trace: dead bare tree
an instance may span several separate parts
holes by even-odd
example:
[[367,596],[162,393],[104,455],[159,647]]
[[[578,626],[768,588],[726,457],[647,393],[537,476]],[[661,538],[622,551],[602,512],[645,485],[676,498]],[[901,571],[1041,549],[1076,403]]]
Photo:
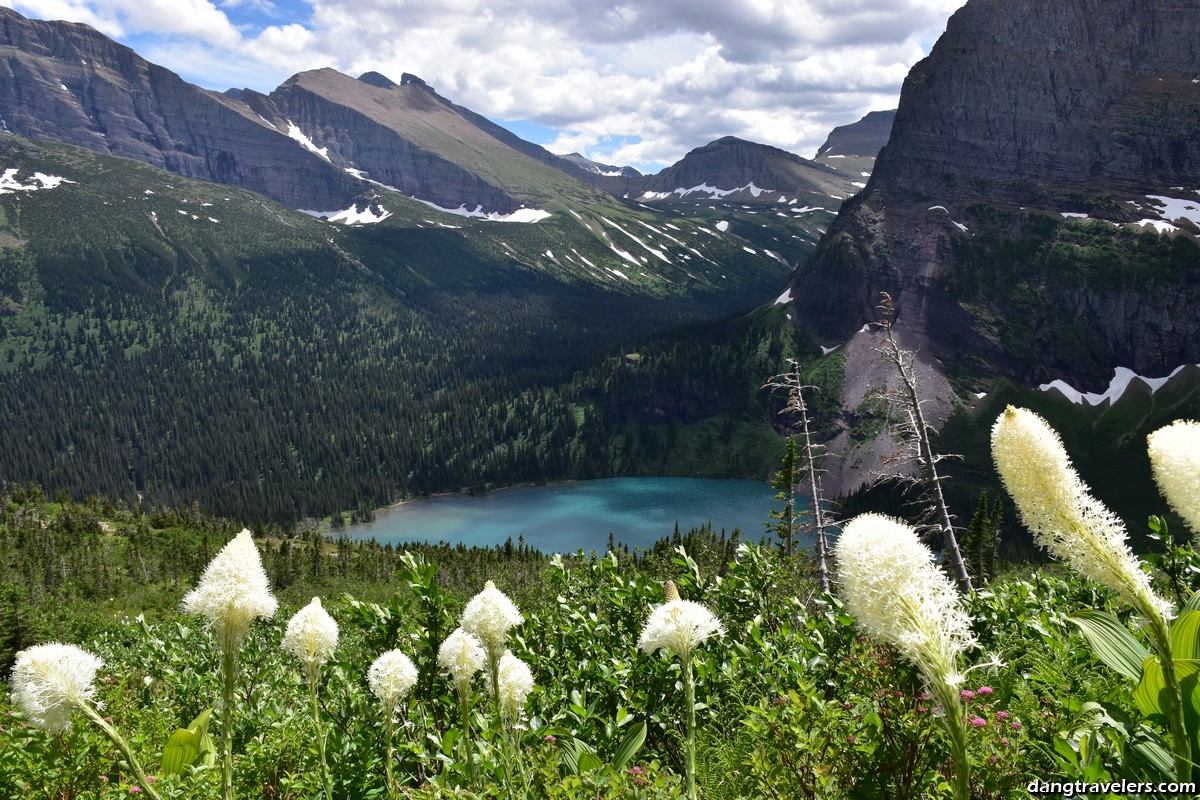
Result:
[[885,398],[900,418],[893,424],[905,447],[890,460],[888,464],[915,464],[920,477],[914,477],[900,472],[886,477],[919,485],[924,489],[920,500],[924,510],[923,524],[941,533],[944,557],[962,594],[970,594],[974,588],[959,546],[952,515],[946,503],[942,487],[945,477],[940,475],[937,464],[947,456],[935,453],[932,444],[932,434],[936,432],[926,420],[919,392],[916,365],[917,352],[902,349],[896,340],[893,325],[895,310],[892,298],[885,292],[881,292],[880,310],[884,341],[877,350],[884,361],[894,366],[900,378],[900,390],[886,393]]
[[[804,467],[808,481],[816,546],[816,558],[820,592],[830,592],[827,527],[829,522],[822,493],[820,476],[824,471],[817,466],[818,460],[826,454],[824,445],[814,442],[810,425],[808,405],[804,396],[805,390],[816,391],[816,387],[803,384],[797,361],[789,360],[791,370],[771,378],[763,388],[786,391],[789,400],[779,413],[800,422],[804,459]],[[785,521],[789,526],[788,530],[787,553],[791,553],[791,534],[794,523],[793,519]],[[794,475],[789,480],[795,483]]]

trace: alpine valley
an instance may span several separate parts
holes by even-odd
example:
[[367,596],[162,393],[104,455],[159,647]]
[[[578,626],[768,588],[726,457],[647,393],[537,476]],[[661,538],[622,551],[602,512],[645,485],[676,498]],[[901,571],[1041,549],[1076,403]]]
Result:
[[958,471],[963,503],[994,480],[982,441],[1003,404],[1017,400],[1046,414],[1079,453],[1085,479],[1117,490],[1114,505],[1136,516],[1153,491],[1114,474],[1117,455],[1144,463],[1144,434],[1174,417],[1200,415],[1200,249],[1200,21],[1185,0],[1059,0],[1045,25],[1034,0],[969,0],[905,83],[899,107],[834,130],[814,160],[730,136],[711,142],[655,176],[549,152],[443,97],[417,76],[343,75],[329,68],[296,74],[272,92],[201,90],[85,25],[31,20],[0,6],[0,481],[175,507],[192,503],[238,520],[288,522],[355,509],[356,516],[405,497],[551,480],[645,474],[765,477],[782,452],[777,404],[758,388],[793,358],[819,392],[813,409],[831,449],[831,490],[845,496],[865,486],[894,446],[878,396],[894,386],[875,350],[878,293],[894,297],[899,341],[920,354],[921,383],[946,448],[967,454]]

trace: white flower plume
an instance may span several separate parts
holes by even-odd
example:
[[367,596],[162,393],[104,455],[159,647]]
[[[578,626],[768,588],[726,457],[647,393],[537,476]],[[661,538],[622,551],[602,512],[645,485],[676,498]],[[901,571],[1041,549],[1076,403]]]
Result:
[[1182,517],[1196,535],[1200,536],[1200,421],[1180,420],[1156,431],[1148,436],[1148,448],[1155,480],[1160,490],[1174,511]]
[[652,609],[639,639],[639,648],[647,653],[653,653],[660,648],[666,648],[684,661],[688,661],[694,648],[712,636],[724,635],[725,629],[717,618],[705,607],[699,603],[679,599],[673,583],[668,582],[666,594],[669,601]]
[[1017,505],[1024,523],[1032,532],[1038,544],[1088,578],[1113,590],[1148,619],[1166,620],[1170,615],[1170,605],[1153,593],[1148,576],[1141,568],[1128,545],[1124,525],[1117,516],[1089,494],[1087,487],[1074,470],[1059,436],[1042,417],[1028,410],[1009,407],[999,417],[992,429],[992,453],[1003,483]]
[[486,654],[477,637],[458,627],[442,643],[438,652],[438,663],[450,673],[461,696],[465,696],[476,673],[483,669],[486,661]]
[[387,711],[394,711],[399,701],[405,697],[417,681],[418,671],[409,657],[400,651],[394,649],[381,654],[372,664],[368,670],[368,686]]
[[258,617],[266,619],[274,615],[278,603],[271,593],[268,579],[258,550],[248,529],[244,529],[217,553],[204,572],[198,586],[186,595],[182,605],[186,612],[205,616],[216,633],[219,645],[223,651],[237,650],[252,620]]
[[523,622],[524,618],[514,603],[489,580],[484,589],[470,600],[464,610],[461,623],[461,629],[477,637],[495,658],[505,650],[505,641],[509,630]]
[[32,723],[52,732],[69,729],[72,713],[94,697],[94,682],[96,673],[104,664],[100,658],[74,645],[57,643],[46,643],[18,652],[12,676],[13,700]]
[[526,700],[535,685],[530,667],[507,650],[499,661],[498,677],[501,713],[504,719],[510,722],[516,722],[521,718]]
[[298,657],[303,663],[310,680],[314,679],[320,667],[328,661],[337,645],[339,637],[339,630],[336,622],[324,609],[319,597],[314,597],[311,602],[295,614],[288,623],[286,632],[281,644],[282,649]]
[[922,544],[912,528],[892,518],[877,514],[862,514],[846,525],[835,548],[839,577],[847,610],[857,618],[859,626],[873,637],[896,647],[904,657],[916,665],[930,686],[940,692],[961,682],[962,676],[958,668],[958,657],[973,642],[969,616],[961,606],[958,593],[949,578],[938,568],[932,552]]

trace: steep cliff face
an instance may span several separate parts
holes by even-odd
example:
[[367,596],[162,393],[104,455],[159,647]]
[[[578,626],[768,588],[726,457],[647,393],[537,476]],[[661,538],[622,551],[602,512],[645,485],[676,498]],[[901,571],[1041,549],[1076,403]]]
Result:
[[864,191],[847,203],[810,262],[792,280],[794,317],[828,346],[844,342],[873,318],[880,290],[896,298],[899,325],[947,373],[987,378],[999,372],[1029,383],[1063,377],[1096,389],[1121,365],[1144,374],[1165,374],[1182,363],[1200,361],[1200,318],[1182,309],[1200,302],[1200,249],[1196,246],[1200,201],[1200,18],[1189,0],[971,0],[953,16],[929,57],[914,67],[906,81],[889,140]]
[[6,8],[0,8],[0,116],[6,129],[21,136],[55,140],[114,155],[130,157],[183,175],[251,189],[296,207],[344,208],[361,190],[361,184],[258,119],[243,102],[190,85],[170,71],[147,62],[132,51],[84,25],[29,20]]

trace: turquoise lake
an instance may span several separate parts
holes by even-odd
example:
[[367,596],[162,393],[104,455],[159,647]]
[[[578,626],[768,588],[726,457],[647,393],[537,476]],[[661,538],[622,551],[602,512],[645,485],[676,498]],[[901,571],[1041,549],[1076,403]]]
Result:
[[676,521],[682,531],[711,522],[715,531],[741,529],[745,540],[757,541],[763,536],[769,512],[782,504],[774,500],[775,491],[762,481],[680,478],[617,478],[500,490],[481,496],[446,496],[413,501],[379,512],[375,521],[346,528],[352,537],[394,544],[423,541],[480,546],[502,545],[510,536],[515,544],[523,534],[526,544],[547,553],[606,549],[609,533],[630,547],[648,548],[658,539],[672,534]]

